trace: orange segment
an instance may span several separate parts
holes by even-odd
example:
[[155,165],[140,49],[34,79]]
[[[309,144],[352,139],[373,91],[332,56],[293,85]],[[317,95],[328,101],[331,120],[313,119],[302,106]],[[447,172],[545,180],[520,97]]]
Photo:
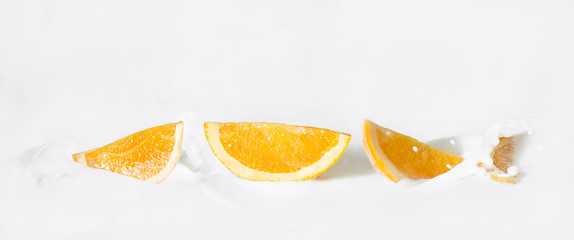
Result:
[[478,163],[477,165],[486,169],[486,172],[490,174],[491,179],[503,183],[507,183],[514,184],[518,182],[520,175],[511,176],[507,175],[510,167],[514,165],[514,160],[516,152],[518,146],[517,141],[515,137],[499,137],[499,143],[492,149],[490,156],[493,161],[493,166],[488,166],[484,163]]
[[394,182],[397,182],[404,178],[415,179],[430,179],[446,172],[463,161],[461,157],[433,147],[427,144],[421,142],[413,138],[380,126],[366,119],[363,130],[363,145],[371,163],[374,167],[381,175],[386,176]]
[[499,137],[499,143],[492,151],[490,155],[493,160],[493,165],[505,173],[508,173],[508,168],[512,166],[513,164],[516,145],[513,137]]
[[132,177],[141,180],[145,180],[160,183],[169,175],[179,160],[182,142],[183,128],[183,122],[178,122],[155,127],[132,134],[100,148],[74,154],[73,157],[74,161],[93,168],[102,169]]
[[271,181],[297,181],[311,179],[321,174],[334,164],[342,155],[350,140],[350,135],[320,128],[296,126],[274,123],[255,122],[251,123],[220,123],[208,122],[204,125],[207,140],[212,150],[218,159],[232,172],[240,177],[250,180]]

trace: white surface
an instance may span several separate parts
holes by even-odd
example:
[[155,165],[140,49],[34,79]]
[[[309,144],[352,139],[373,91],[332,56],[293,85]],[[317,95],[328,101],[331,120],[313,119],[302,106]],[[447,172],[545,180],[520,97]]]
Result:
[[[162,1],[5,1],[0,2],[0,113],[0,239],[119,239],[123,238],[244,239],[574,239],[572,182],[574,131],[574,1]],[[484,133],[492,124],[527,117],[534,131],[524,156],[526,176],[519,185],[509,186],[475,177],[435,188],[400,188],[385,181],[371,168],[360,144],[362,119],[367,118],[392,129],[425,140],[470,133]],[[341,160],[316,180],[293,183],[268,183],[243,181],[222,168],[207,147],[202,132],[202,121],[265,121],[325,127],[353,134],[352,142]],[[155,185],[110,173],[86,168],[73,162],[69,154],[101,145],[147,127],[180,120],[185,120],[184,158],[163,184]]]

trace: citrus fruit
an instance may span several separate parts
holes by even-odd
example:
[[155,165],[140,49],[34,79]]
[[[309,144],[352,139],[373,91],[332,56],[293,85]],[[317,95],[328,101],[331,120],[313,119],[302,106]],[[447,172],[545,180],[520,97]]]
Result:
[[183,126],[183,122],[178,122],[155,127],[135,133],[99,148],[79,153],[73,154],[74,161],[89,167],[106,170],[139,179],[158,183],[162,182],[172,171],[179,159],[182,144]]
[[448,171],[463,161],[463,158],[421,142],[413,138],[380,126],[368,120],[365,120],[363,131],[363,146],[368,157],[372,164],[379,174],[387,177],[394,182],[398,182],[402,179],[406,178],[411,179],[430,179],[435,177]]
[[492,166],[488,166],[487,164],[483,163],[478,163],[478,166],[486,169],[486,172],[490,174],[491,179],[500,182],[505,183],[509,183],[514,184],[518,182],[519,174],[509,174],[509,168],[514,165],[514,160],[516,152],[518,146],[517,141],[515,137],[500,137],[499,142],[493,149],[490,154],[490,156],[492,159]]
[[311,179],[326,171],[342,156],[350,140],[351,136],[347,134],[319,128],[288,125],[277,123],[252,122],[230,123],[205,122],[204,127],[207,140],[212,150],[221,163],[233,173],[244,179],[262,181],[299,181]]
[[490,155],[493,160],[493,165],[497,168],[506,173],[508,172],[508,168],[512,166],[514,158],[515,150],[516,146],[513,137],[499,137],[499,142],[496,147],[494,147]]

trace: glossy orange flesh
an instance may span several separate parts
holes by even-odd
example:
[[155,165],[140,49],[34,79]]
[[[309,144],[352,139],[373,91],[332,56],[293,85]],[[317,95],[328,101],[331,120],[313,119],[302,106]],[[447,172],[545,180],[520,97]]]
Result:
[[275,123],[223,123],[219,130],[221,143],[226,152],[232,157],[242,164],[252,169],[270,173],[281,173],[296,172],[303,168],[311,165],[320,160],[325,153],[338,144],[340,133],[331,130],[308,127],[294,126]]

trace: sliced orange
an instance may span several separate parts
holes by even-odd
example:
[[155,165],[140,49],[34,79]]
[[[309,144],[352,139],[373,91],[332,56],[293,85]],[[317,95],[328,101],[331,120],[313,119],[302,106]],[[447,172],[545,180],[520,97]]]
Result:
[[215,155],[231,172],[244,179],[260,181],[299,181],[311,179],[326,171],[342,156],[350,140],[351,136],[347,134],[319,128],[288,125],[276,123],[253,122],[229,123],[206,122],[204,125],[206,138]]
[[431,179],[448,171],[463,161],[463,158],[421,142],[413,138],[380,126],[368,120],[365,120],[363,131],[363,145],[366,153],[372,164],[379,174],[387,177],[394,182],[398,182],[402,179]]
[[503,183],[509,183],[514,184],[518,182],[519,175],[508,176],[508,169],[514,164],[514,160],[516,152],[518,145],[515,137],[499,137],[499,143],[492,149],[490,156],[493,161],[493,165],[489,166],[484,163],[478,163],[478,166],[486,169],[486,172],[490,174],[491,179]]
[[183,122],[178,122],[155,127],[132,134],[100,148],[74,154],[73,157],[74,161],[89,167],[106,170],[139,179],[158,183],[162,182],[173,170],[179,159],[182,145],[183,127]]
[[513,137],[499,137],[499,143],[492,151],[490,155],[493,160],[494,166],[506,173],[508,172],[508,168],[512,166],[513,164],[514,157],[516,145]]

